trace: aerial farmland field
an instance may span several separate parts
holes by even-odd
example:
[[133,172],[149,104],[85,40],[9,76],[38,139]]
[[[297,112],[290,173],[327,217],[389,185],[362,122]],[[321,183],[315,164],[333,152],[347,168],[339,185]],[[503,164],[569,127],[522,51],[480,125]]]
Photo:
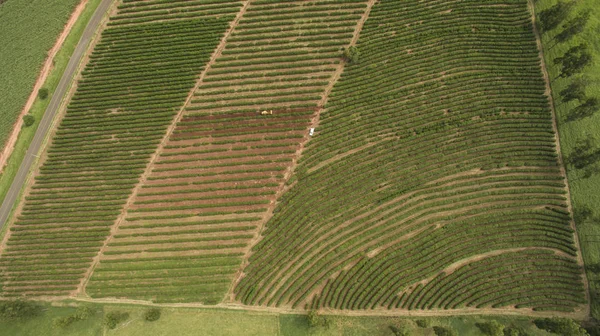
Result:
[[233,0],[117,0],[106,25],[90,52],[74,88],[17,207],[0,250],[0,295],[1,299],[65,300],[194,307],[214,307],[269,312],[375,315],[502,314],[583,319],[590,315],[590,296],[557,129],[557,123],[529,5],[527,0],[319,0],[315,1]]

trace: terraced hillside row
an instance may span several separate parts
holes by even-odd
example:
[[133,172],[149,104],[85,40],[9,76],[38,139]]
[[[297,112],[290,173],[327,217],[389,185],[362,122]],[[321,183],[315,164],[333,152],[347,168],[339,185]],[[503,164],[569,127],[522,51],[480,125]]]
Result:
[[227,37],[224,50],[207,72],[194,96],[152,167],[151,172],[128,209],[126,218],[110,241],[85,290],[91,297],[122,297],[168,302],[192,302],[215,303],[223,300],[261,223],[267,215],[301,144],[307,137],[309,124],[319,108],[329,82],[342,65],[340,49],[348,46],[360,20],[366,12],[368,2],[360,0],[329,0],[325,1],[251,1],[232,33]]
[[2,297],[25,296],[62,296],[74,293],[108,235],[114,222],[173,118],[182,107],[197,78],[241,5],[240,1],[170,1],[165,12],[166,1],[139,1],[125,0],[111,19],[89,59],[67,111],[55,134],[44,162],[10,232],[10,236],[0,258]]
[[391,309],[522,308],[559,311],[579,310],[585,299],[581,265],[576,261],[577,251],[568,210],[564,179],[557,158],[551,112],[547,98],[526,0],[455,1],[380,0],[374,6],[359,38],[360,63],[348,65],[332,92],[314,138],[310,140],[295,173],[290,190],[282,196],[258,244],[254,247],[243,277],[235,289],[236,299],[247,305],[345,309]]

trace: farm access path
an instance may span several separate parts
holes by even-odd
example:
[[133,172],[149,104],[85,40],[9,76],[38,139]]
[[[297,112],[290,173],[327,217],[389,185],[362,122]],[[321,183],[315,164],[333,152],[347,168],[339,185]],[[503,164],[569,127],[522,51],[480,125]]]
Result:
[[[438,309],[424,310],[397,310],[380,309],[362,310],[345,310],[325,309],[319,310],[319,313],[326,315],[347,316],[380,317],[437,317],[479,315],[504,316],[552,317],[557,317],[555,316],[584,320],[590,316],[584,311],[570,312],[538,311],[534,311],[530,309],[518,308],[463,308],[461,309],[454,309],[442,310]],[[237,311],[246,311],[262,313],[283,314],[302,314],[307,312],[301,310],[279,307],[252,306],[236,303],[222,303],[215,305],[207,305],[196,303],[155,303],[150,301],[127,299],[118,299],[114,298],[102,299],[94,299],[87,297],[77,296],[69,299],[82,303],[112,304],[142,305],[142,306],[166,308],[186,308],[209,309],[221,309]],[[51,297],[48,301],[54,301]]]
[[93,15],[85,29],[74,51],[45,112],[40,122],[39,126],[11,185],[0,207],[0,230],[4,226],[17,199],[28,174],[37,156],[62,102],[63,98],[66,93],[83,57],[103,18],[112,4],[113,0],[102,0]]

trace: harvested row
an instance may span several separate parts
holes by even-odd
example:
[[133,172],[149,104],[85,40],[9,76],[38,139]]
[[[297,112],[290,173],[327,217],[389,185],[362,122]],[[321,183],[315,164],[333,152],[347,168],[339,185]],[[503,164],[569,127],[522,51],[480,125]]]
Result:
[[[209,59],[234,15],[206,14],[207,4],[200,2],[192,4],[179,3],[187,10],[194,8],[203,13],[196,17],[177,20],[152,20],[153,7],[140,8],[139,14],[150,19],[137,22],[123,20],[125,7],[121,5],[118,13],[110,19],[109,25],[93,51],[78,83],[78,87],[58,128],[34,183],[15,222],[0,261],[3,297],[28,296],[64,296],[73,294],[102,246],[123,206],[169,124],[186,99],[204,65]],[[240,2],[222,1],[211,1],[226,4],[237,11],[241,6]]]
[[[254,247],[243,277],[235,289],[236,299],[245,304],[299,308],[372,309],[454,309],[464,307],[503,307],[569,311],[580,308],[585,299],[567,203],[564,179],[558,164],[551,118],[529,14],[524,0],[475,1],[381,1],[375,4],[359,38],[360,63],[348,65],[339,82],[334,87],[314,138],[310,140],[291,181],[292,187],[280,199],[260,241]],[[471,263],[514,274],[514,280],[494,272],[494,286],[479,291],[477,286],[489,280],[486,271],[469,273]],[[514,255],[529,260],[522,270],[512,271]],[[470,282],[453,281],[464,273]],[[456,264],[463,266],[455,271],[447,268]],[[443,300],[434,296],[441,291]],[[492,255],[484,261],[474,260]]]
[[[366,10],[366,0],[334,0],[330,1],[252,1],[226,41],[225,49],[210,68],[152,168],[152,172],[142,186],[118,231],[110,242],[86,289],[93,298],[115,296],[166,302],[199,302],[212,305],[223,300],[250,244],[284,182],[284,176],[307,134],[311,119],[320,108],[319,103],[334,73],[341,65],[341,48],[348,46],[358,21]],[[207,267],[200,263],[159,267],[162,261],[146,263],[133,273],[125,266],[141,257],[155,258],[185,256],[200,256],[207,258],[222,253],[239,255]]]

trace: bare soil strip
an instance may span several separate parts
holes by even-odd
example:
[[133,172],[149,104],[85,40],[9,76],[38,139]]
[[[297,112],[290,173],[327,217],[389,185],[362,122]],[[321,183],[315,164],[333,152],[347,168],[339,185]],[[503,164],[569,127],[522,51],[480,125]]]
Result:
[[[555,142],[559,165],[561,172],[564,177],[564,181],[566,188],[567,197],[566,202],[569,212],[573,214],[573,208],[571,200],[570,188],[562,154],[558,130],[557,117],[555,106],[551,90],[550,80],[545,62],[543,47],[541,41],[541,36],[536,24],[535,7],[533,0],[528,0],[528,7],[531,14],[533,28],[540,59],[542,71],[546,88],[546,92],[552,113],[552,124],[555,137]],[[584,270],[584,264],[579,236],[576,230],[576,226],[574,220],[570,221],[571,227],[574,231],[574,238],[575,244],[579,253],[577,253],[577,262]],[[585,306],[585,311],[586,317],[590,312],[590,307],[591,303],[590,298],[590,290],[589,283],[585,270],[582,276],[587,304]]]
[[10,135],[0,156],[0,173],[2,172],[7,163],[8,159],[11,155],[14,149],[18,136],[23,124],[23,116],[25,116],[31,108],[37,96],[39,89],[41,89],[46,79],[53,67],[54,58],[62,46],[74,25],[79,18],[84,9],[87,4],[88,0],[82,0],[77,6],[66,24],[64,29],[54,45],[48,52],[48,56],[35,83],[32,91],[26,103],[21,111]]
[[[233,302],[235,300],[233,291],[244,275],[243,270],[248,264],[248,260],[251,254],[252,249],[261,239],[266,224],[272,216],[277,203],[275,202],[270,205],[258,230],[258,234],[249,244],[244,256],[240,269],[237,273],[235,278],[231,285],[229,290],[225,297],[225,302],[229,301]],[[310,123],[310,128],[316,128],[319,123],[320,114],[322,107],[326,104],[330,94],[335,84],[339,79],[344,69],[344,64],[342,61],[337,67],[326,88],[318,105],[319,107]],[[365,22],[368,18],[372,8],[377,0],[369,0],[365,11],[356,26],[351,40],[349,46],[354,46],[357,42]],[[287,182],[297,167],[297,163],[306,145],[308,138],[307,137],[304,142],[300,143],[300,147],[297,151],[291,165],[285,174],[284,180]],[[279,199],[288,188],[284,182],[277,193],[275,199]]]
[[244,4],[230,25],[199,77],[195,85],[189,93],[188,96],[167,130],[157,149],[153,154],[145,170],[128,199],[121,213],[111,228],[110,235],[107,237],[98,253],[94,258],[90,267],[86,273],[77,289],[76,294],[85,295],[85,288],[94,270],[98,264],[103,253],[106,249],[114,234],[118,231],[119,227],[125,220],[129,208],[133,205],[138,193],[145,183],[153,168],[155,163],[164,149],[165,144],[170,137],[176,127],[177,123],[181,120],[186,106],[190,103],[194,96],[194,94],[202,83],[208,71],[212,66],[220,55],[225,47],[227,39],[245,13],[250,1],[248,0]]

